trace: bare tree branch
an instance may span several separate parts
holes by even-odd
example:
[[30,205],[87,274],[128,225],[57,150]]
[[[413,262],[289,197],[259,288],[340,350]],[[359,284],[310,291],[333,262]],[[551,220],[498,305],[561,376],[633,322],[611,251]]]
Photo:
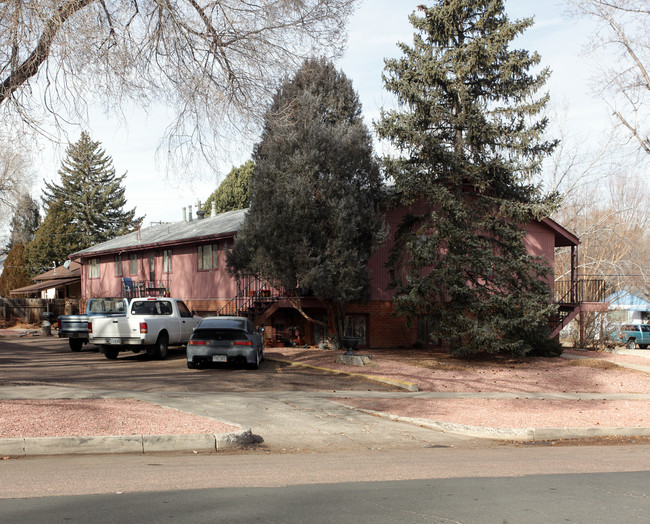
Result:
[[305,58],[316,55],[335,56],[343,51],[346,22],[358,0],[117,0],[7,0],[0,11],[0,111],[3,121],[45,129],[47,124],[86,123],[89,106],[98,102],[111,114],[120,113],[127,104],[146,108],[163,103],[176,116],[165,132],[167,149],[184,151],[188,158],[196,148],[207,154],[235,134],[258,129],[257,125],[279,80],[291,74]]
[[598,83],[600,94],[612,108],[612,113],[619,123],[636,140],[643,151],[650,154],[650,128],[648,124],[648,104],[650,100],[650,72],[647,65],[650,61],[650,11],[647,0],[569,0],[579,15],[590,17],[601,23],[601,30],[596,35],[594,49],[608,53],[616,53],[614,60],[604,60],[610,65],[599,74]]

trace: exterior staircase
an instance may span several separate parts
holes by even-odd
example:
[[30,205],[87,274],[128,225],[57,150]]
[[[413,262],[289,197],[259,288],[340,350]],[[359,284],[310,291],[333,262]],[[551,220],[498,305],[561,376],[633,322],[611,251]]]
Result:
[[261,279],[253,276],[246,278],[239,282],[239,291],[222,309],[217,312],[217,316],[240,316],[249,318],[255,325],[259,325],[274,312],[278,309],[280,299],[284,297],[282,293]]
[[607,311],[607,305],[604,301],[605,297],[605,280],[577,280],[575,281],[555,281],[555,287],[556,303],[558,307],[557,315],[550,319],[551,334],[551,338],[558,336],[561,330],[572,320],[579,314],[586,311]]

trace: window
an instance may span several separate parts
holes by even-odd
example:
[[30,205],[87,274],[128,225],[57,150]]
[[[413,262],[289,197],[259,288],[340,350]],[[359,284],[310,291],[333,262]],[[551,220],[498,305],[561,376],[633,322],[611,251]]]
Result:
[[434,322],[433,318],[426,316],[418,316],[417,323],[418,343],[428,346],[441,346],[441,340],[433,334]]
[[184,318],[187,317],[191,317],[193,316],[191,312],[184,302],[179,301],[177,304],[179,310],[180,316]]
[[314,332],[314,345],[327,345],[329,341],[328,318],[326,315],[314,315],[314,319],[322,324],[315,323],[313,326]]
[[119,255],[115,255],[114,259],[115,269],[115,276],[117,277],[121,277],[122,275],[122,263],[121,256]]
[[129,257],[129,274],[133,276],[137,275],[138,273],[138,261],[137,254],[130,254]]
[[365,346],[367,343],[366,339],[367,325],[367,320],[366,315],[346,315],[345,319],[344,336],[353,337],[358,337],[359,341],[358,346]]
[[100,278],[100,270],[99,259],[97,258],[93,258],[95,259],[90,259],[89,263],[90,271],[90,278]]
[[206,245],[198,246],[198,269],[200,270],[207,271],[211,270],[218,269],[218,248],[217,244],[210,244]]
[[163,253],[163,272],[166,273],[171,273],[172,271],[172,250],[164,250]]

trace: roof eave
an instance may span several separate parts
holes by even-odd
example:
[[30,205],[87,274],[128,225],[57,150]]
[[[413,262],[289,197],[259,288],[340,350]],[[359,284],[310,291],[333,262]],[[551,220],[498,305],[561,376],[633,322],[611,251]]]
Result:
[[173,240],[128,246],[103,250],[94,251],[85,253],[74,253],[68,256],[73,260],[81,260],[114,254],[118,254],[136,252],[151,249],[192,244],[213,240],[221,240],[234,237],[238,231],[232,231],[223,233]]

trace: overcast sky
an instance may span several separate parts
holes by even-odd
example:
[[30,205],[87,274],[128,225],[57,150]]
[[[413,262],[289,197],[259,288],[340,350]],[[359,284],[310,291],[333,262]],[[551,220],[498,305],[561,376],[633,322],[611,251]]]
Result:
[[[153,222],[182,220],[182,207],[206,200],[233,165],[239,165],[250,157],[253,143],[240,143],[239,152],[223,162],[218,173],[192,173],[184,183],[166,180],[164,166],[156,162],[156,152],[162,133],[160,112],[153,111],[148,114],[133,112],[126,127],[99,114],[93,118],[89,131],[93,139],[101,142],[107,153],[112,157],[118,175],[127,171],[126,192],[129,208],[136,207],[138,215],[146,215],[144,223],[145,227]],[[591,96],[589,85],[591,67],[588,58],[581,53],[592,29],[584,22],[577,23],[564,12],[566,2],[530,0],[506,0],[507,12],[511,19],[534,16],[535,24],[515,45],[540,52],[543,66],[549,66],[553,73],[548,86],[554,105],[567,105],[572,125],[578,130],[596,130],[607,125],[608,110],[604,104]],[[361,99],[367,124],[371,126],[381,107],[390,105],[390,97],[383,89],[381,78],[385,58],[401,56],[396,42],[412,43],[412,27],[406,18],[423,1],[391,0],[365,0],[350,21],[348,51],[337,64],[351,80]],[[58,155],[44,154],[36,166],[41,176],[58,181],[56,173],[61,161],[62,150]],[[40,185],[35,188],[34,194],[40,196]]]

